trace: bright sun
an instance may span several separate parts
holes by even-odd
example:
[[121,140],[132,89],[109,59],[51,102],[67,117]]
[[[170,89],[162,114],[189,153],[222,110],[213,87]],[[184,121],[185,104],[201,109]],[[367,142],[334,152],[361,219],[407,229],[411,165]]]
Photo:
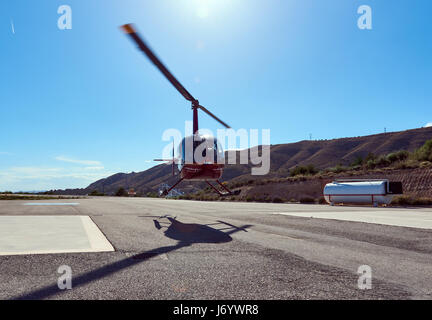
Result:
[[205,19],[212,18],[219,15],[223,12],[226,14],[227,10],[233,7],[234,0],[183,0],[188,6],[191,11],[197,18],[201,19]]
[[208,17],[209,13],[209,11],[208,7],[201,6],[203,7],[199,7],[196,11],[197,16],[202,19],[204,19]]

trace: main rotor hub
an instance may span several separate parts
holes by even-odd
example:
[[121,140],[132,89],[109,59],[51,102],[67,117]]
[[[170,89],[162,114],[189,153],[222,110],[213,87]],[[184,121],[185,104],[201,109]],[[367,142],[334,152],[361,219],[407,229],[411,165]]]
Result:
[[196,109],[199,108],[199,101],[197,100],[193,100],[192,103],[192,109]]

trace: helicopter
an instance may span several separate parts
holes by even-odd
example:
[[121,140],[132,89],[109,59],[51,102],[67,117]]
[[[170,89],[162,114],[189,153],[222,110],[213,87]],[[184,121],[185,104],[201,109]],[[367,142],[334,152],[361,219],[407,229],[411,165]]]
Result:
[[[120,27],[137,45],[139,48],[186,100],[190,102],[193,113],[193,135],[183,138],[178,148],[179,159],[174,157],[174,141],[173,146],[172,159],[156,159],[153,161],[160,161],[172,163],[172,173],[174,176],[174,165],[178,165],[180,179],[175,184],[168,188],[166,188],[159,194],[162,196],[167,196],[171,190],[184,180],[199,181],[204,181],[217,193],[222,196],[239,194],[239,191],[233,192],[220,182],[224,168],[224,154],[221,146],[218,140],[212,136],[200,134],[198,124],[198,109],[207,114],[228,129],[232,128],[200,104],[198,100],[193,97],[174,76],[166,67],[150,48],[136,30],[134,24],[125,24]],[[215,187],[210,181],[215,181],[222,189],[222,191]]]

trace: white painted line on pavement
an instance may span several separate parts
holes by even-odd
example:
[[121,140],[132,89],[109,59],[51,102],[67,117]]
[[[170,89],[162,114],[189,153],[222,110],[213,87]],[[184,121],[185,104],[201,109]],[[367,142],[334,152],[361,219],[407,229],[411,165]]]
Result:
[[80,204],[78,203],[26,203],[22,205],[29,206],[76,206]]
[[114,251],[113,247],[108,241],[104,235],[97,226],[92,220],[89,216],[80,216],[83,226],[87,234],[91,247],[94,252],[109,251]]
[[87,216],[0,216],[0,255],[52,254],[57,253],[105,252],[114,251],[112,246],[92,220]]

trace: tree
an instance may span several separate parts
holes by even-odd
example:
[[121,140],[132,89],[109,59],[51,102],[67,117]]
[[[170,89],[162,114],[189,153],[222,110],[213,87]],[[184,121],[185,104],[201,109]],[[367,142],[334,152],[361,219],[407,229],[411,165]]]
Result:
[[431,140],[426,141],[424,145],[415,151],[415,158],[420,161],[432,161],[432,139],[429,139]]
[[120,187],[115,194],[115,196],[121,197],[128,196],[128,194],[124,188],[122,187]]
[[353,161],[351,164],[351,167],[361,166],[362,165],[364,161],[362,157],[361,156],[357,156]]
[[98,190],[93,190],[90,194],[89,192],[89,196],[104,196],[104,194],[99,192]]

